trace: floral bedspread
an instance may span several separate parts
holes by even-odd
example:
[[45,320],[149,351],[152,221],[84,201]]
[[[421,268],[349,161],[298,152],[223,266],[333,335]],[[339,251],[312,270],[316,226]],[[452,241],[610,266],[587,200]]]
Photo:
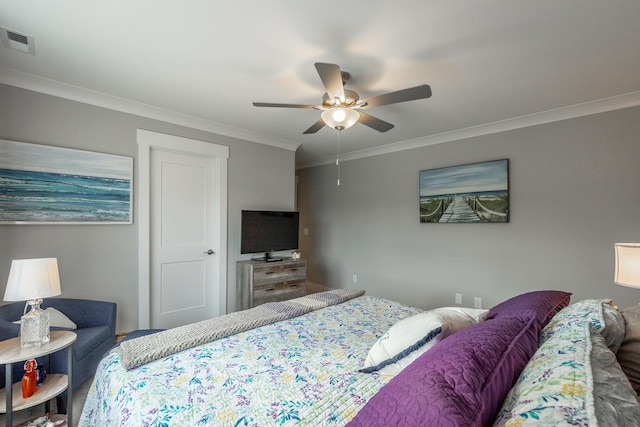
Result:
[[112,351],[101,361],[87,397],[79,425],[88,427],[101,426],[337,426],[346,424],[385,383],[385,376],[358,373],[370,348],[382,334],[397,321],[416,313],[420,310],[375,297],[363,296],[295,318],[260,327],[181,352],[128,371],[121,366],[118,352]]

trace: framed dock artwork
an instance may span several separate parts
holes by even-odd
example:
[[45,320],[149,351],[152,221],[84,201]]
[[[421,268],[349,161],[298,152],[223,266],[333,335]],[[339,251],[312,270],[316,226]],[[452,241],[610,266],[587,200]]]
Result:
[[509,223],[509,163],[508,159],[497,160],[419,171],[419,207],[421,223]]
[[0,140],[0,224],[132,224],[133,189],[133,158],[116,155],[4,140]]

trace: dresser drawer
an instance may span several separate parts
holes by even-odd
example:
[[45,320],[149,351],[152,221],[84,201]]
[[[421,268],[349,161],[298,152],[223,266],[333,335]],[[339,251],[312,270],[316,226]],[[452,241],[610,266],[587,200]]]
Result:
[[282,301],[303,296],[306,294],[306,283],[303,279],[302,281],[281,283],[254,288],[253,299],[253,306],[255,306],[268,302]]
[[260,267],[254,268],[254,273],[253,277],[254,287],[263,284],[275,282],[297,280],[306,278],[306,266],[303,262],[298,265],[286,265],[275,267]]

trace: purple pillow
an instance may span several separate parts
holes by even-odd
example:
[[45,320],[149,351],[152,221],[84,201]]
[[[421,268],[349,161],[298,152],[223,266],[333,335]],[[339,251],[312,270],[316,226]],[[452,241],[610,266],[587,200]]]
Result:
[[541,290],[518,295],[499,304],[490,309],[486,319],[490,319],[518,314],[526,310],[530,310],[536,312],[536,317],[541,329],[546,325],[557,312],[568,305],[572,294],[567,292],[552,290]]
[[527,311],[518,315],[488,320],[469,327],[446,338],[420,357],[396,376],[372,397],[348,425],[352,427],[361,426],[443,426],[460,427],[489,425],[495,418],[505,397],[536,350],[540,328],[533,312]]

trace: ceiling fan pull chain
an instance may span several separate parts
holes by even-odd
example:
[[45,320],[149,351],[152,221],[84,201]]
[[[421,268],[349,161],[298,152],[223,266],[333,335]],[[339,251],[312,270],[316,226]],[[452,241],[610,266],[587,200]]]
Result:
[[340,153],[341,132],[341,130],[338,130],[337,141],[337,152],[336,157],[337,177],[337,186],[340,186],[340,159],[339,161]]

